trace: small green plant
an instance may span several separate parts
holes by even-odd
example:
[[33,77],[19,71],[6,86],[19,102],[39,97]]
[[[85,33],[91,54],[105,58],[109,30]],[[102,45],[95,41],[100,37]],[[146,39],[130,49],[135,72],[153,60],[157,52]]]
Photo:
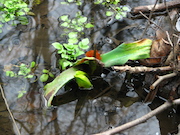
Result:
[[119,4],[121,0],[97,0],[93,3],[96,4],[101,4],[105,6],[106,8],[107,6],[106,16],[111,16],[115,17],[115,19],[119,20],[123,18],[124,17],[126,17],[126,13],[131,10],[130,9],[128,6],[119,6]]
[[88,19],[87,18],[87,17],[82,16],[80,12],[77,12],[76,15],[76,17],[72,19],[70,19],[68,15],[63,15],[60,17],[60,21],[61,20],[64,22],[60,24],[60,26],[70,29],[74,31],[76,31],[80,32],[84,30],[86,28],[90,28],[94,27],[94,25],[90,23],[86,23]]
[[27,65],[23,63],[19,64],[21,65],[17,67],[19,67],[19,71],[17,73],[13,71],[4,71],[6,72],[6,76],[13,77],[23,76],[25,78],[33,78],[34,77],[34,73],[31,71],[35,68],[36,64],[33,60],[30,64],[31,65]]
[[88,49],[89,47],[89,39],[87,38],[82,38],[83,35],[84,37],[84,32],[83,32],[86,28],[90,28],[94,27],[94,25],[90,23],[87,23],[88,19],[87,17],[82,16],[80,12],[76,12],[76,17],[71,19],[70,18],[68,15],[62,15],[59,19],[63,22],[59,25],[64,28],[65,35],[64,33],[64,35],[67,40],[67,42],[63,43],[56,42],[51,44],[58,50],[57,52],[61,57],[60,61],[59,59],[59,64],[63,71],[65,68],[72,66],[74,61],[77,60],[77,57],[85,53],[84,50]]
[[25,93],[26,95],[26,91],[24,90],[20,91],[18,91],[18,95],[17,98],[21,98]]
[[[16,20],[20,22],[21,24],[26,25],[28,24],[28,20],[26,16],[25,16],[27,12],[29,12],[30,9],[29,9],[27,4],[22,0],[1,0],[0,3],[0,20],[1,24],[0,25],[0,30],[1,28],[0,32],[2,32],[3,23],[6,23],[7,22]],[[16,25],[14,22],[13,25]]]
[[54,78],[54,76],[49,70],[45,69],[43,69],[42,72],[43,73],[40,77],[40,81],[42,82],[46,82],[49,78],[49,77]]

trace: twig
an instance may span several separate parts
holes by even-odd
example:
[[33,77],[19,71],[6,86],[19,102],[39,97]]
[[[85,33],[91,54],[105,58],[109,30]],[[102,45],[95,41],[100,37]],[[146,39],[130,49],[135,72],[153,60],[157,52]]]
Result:
[[127,123],[121,126],[117,127],[113,129],[111,129],[107,131],[101,133],[95,134],[93,135],[110,135],[121,132],[125,130],[135,126],[141,123],[145,122],[152,117],[160,113],[173,105],[175,105],[180,104],[180,99],[177,99],[171,102],[168,101],[166,102],[162,105],[152,111],[145,115],[137,119]]
[[166,5],[165,3],[157,4],[157,5],[154,9],[154,5],[140,6],[134,8],[131,12],[133,14],[138,14],[140,10],[142,12],[146,12],[146,13],[151,11],[154,10],[154,12],[157,12],[166,10],[166,8],[171,9],[171,8],[180,7],[180,1],[178,0],[173,0],[175,1],[166,2]]
[[[142,38],[150,25],[151,24],[150,21],[152,17],[154,10],[157,4],[158,0],[156,0],[155,4],[153,6],[152,11],[151,9],[150,14],[148,19],[148,23],[147,23],[145,28],[141,36],[141,38]],[[140,11],[139,11],[139,12],[143,13]]]
[[168,71],[173,70],[173,67],[167,66],[162,67],[158,67],[152,68],[154,67],[148,67],[140,66],[132,67],[127,65],[125,66],[114,66],[113,68],[116,70],[120,70],[120,72],[129,71],[127,72],[133,73],[148,72],[165,71]]
[[154,22],[150,20],[149,19],[147,16],[140,11],[138,12],[144,17],[149,20],[149,22],[153,24],[164,32],[165,32],[161,27]]
[[17,125],[13,116],[10,109],[5,96],[3,89],[1,85],[0,83],[0,85],[1,93],[5,103],[7,109],[14,124],[17,131],[18,135],[21,135]]
[[[175,46],[173,46],[174,48],[170,53],[168,56],[168,57],[165,62],[165,65],[171,64],[170,63],[173,59],[174,58],[176,57],[179,52],[179,48],[180,50],[179,46],[180,40],[180,36],[178,36],[178,38],[177,42]],[[170,40],[171,46],[173,45],[171,41],[168,33],[167,32],[168,38],[169,42]]]
[[158,79],[153,83],[150,87],[151,90],[155,89],[156,86],[161,82],[166,79],[176,76],[177,74],[178,73],[174,72],[166,75],[161,76],[157,76]]

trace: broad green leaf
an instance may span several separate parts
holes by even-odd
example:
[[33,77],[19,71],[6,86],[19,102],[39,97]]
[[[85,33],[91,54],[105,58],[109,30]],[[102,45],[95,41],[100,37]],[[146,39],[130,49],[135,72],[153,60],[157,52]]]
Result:
[[48,80],[49,76],[48,74],[42,74],[40,77],[40,81],[42,82],[46,82]]
[[92,85],[90,81],[87,77],[86,75],[87,75],[85,72],[81,71],[76,71],[76,73],[74,77],[75,77],[76,82],[80,88],[92,88]]
[[111,51],[107,53],[101,55],[101,60],[104,64],[105,67],[110,67],[116,65],[121,65],[125,64],[128,60],[134,60],[145,59],[150,57],[150,51],[152,43],[152,40],[148,39],[144,39],[131,43],[124,43],[118,46],[118,47]]
[[47,105],[50,106],[51,106],[51,101],[52,103],[53,98],[55,95],[60,89],[62,87],[68,82],[73,79],[74,79],[74,75],[77,73],[75,72],[79,70],[77,69],[79,68],[73,67],[71,68],[70,68],[64,71],[59,75],[50,83],[49,82],[46,86],[45,84],[44,91],[44,95],[47,101]]

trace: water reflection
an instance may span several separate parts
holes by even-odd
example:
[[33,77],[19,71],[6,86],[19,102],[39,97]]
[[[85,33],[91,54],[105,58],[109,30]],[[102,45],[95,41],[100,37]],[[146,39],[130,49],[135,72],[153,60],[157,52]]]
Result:
[[[122,90],[123,84],[129,80],[125,73],[119,74],[108,68],[100,78],[94,79],[94,89],[91,91],[84,91],[77,89],[72,83],[68,92],[63,90],[57,95],[53,101],[53,105],[57,106],[48,110],[44,109],[44,101],[42,95],[42,89],[44,84],[40,82],[32,83],[28,79],[22,78],[10,78],[5,76],[3,70],[12,69],[13,65],[17,65],[20,63],[25,63],[27,64],[34,60],[39,66],[36,72],[40,74],[42,69],[46,68],[56,68],[56,59],[53,46],[50,46],[52,42],[65,40],[60,35],[64,33],[62,28],[59,25],[58,18],[62,15],[67,14],[73,17],[78,10],[82,11],[84,15],[94,18],[96,26],[94,30],[85,32],[86,36],[91,33],[91,38],[92,44],[97,42],[97,46],[102,52],[106,52],[117,46],[120,42],[137,40],[142,31],[139,27],[119,32],[122,28],[132,23],[142,22],[145,20],[135,21],[130,20],[113,22],[111,19],[106,17],[103,9],[97,6],[95,8],[90,1],[85,1],[82,7],[72,4],[66,6],[60,4],[61,0],[45,1],[32,10],[37,15],[29,18],[30,22],[28,26],[26,27],[20,25],[16,28],[7,24],[0,35],[1,39],[0,46],[0,65],[1,71],[0,73],[3,84],[3,86],[7,99],[22,135],[27,135],[31,134],[36,135],[53,135],[57,134],[76,135],[87,135],[110,129],[137,118],[149,112],[150,108],[145,104],[141,103],[139,97],[134,96],[134,85],[127,87],[125,91]],[[138,133],[138,135],[151,135],[160,134],[158,120],[154,117],[145,123],[124,132],[121,134],[133,135]],[[21,98],[17,100],[18,91],[25,90],[26,94]],[[129,5],[138,6],[141,2],[128,1]],[[13,128],[9,126],[9,119],[4,119],[7,120],[6,128]],[[6,117],[8,113],[0,115],[0,119],[4,122],[1,116]],[[0,110],[5,111],[2,106]],[[147,1],[152,4],[154,1]],[[125,92],[129,92],[127,96]]]

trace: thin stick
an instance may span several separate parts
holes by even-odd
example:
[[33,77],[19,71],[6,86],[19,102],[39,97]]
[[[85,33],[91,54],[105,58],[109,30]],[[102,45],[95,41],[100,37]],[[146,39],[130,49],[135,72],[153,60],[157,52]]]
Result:
[[141,123],[145,122],[152,117],[160,113],[173,105],[175,105],[180,104],[180,98],[178,99],[177,99],[171,102],[168,101],[166,102],[162,105],[152,111],[145,115],[137,119],[127,123],[121,126],[117,127],[113,129],[111,129],[107,131],[101,133],[95,134],[93,135],[113,135],[113,134],[121,132],[137,125]]
[[168,71],[173,70],[173,67],[168,66],[160,67],[154,67],[156,68],[150,67],[140,66],[132,67],[127,65],[125,66],[114,66],[113,68],[116,70],[120,70],[120,72],[129,71],[127,72],[134,73],[147,72],[151,72],[164,71]]
[[13,116],[10,109],[5,96],[3,89],[0,83],[0,87],[1,93],[3,98],[7,109],[14,124],[17,131],[18,135],[21,135],[17,125]]
[[174,72],[166,75],[161,76],[157,76],[158,78],[150,87],[151,90],[155,89],[156,86],[161,82],[166,79],[173,77],[177,75],[178,74]]

